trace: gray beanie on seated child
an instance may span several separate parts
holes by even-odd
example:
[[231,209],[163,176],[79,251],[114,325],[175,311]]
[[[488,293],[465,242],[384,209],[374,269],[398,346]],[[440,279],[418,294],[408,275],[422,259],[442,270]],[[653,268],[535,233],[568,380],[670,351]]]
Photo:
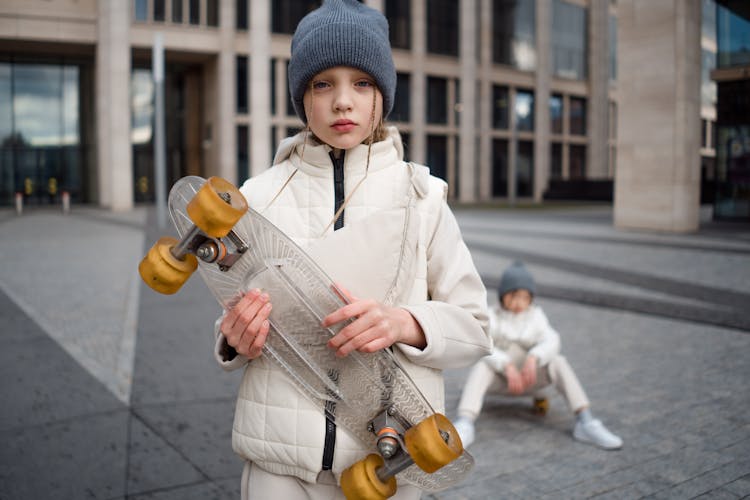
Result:
[[498,293],[500,299],[503,295],[514,290],[523,289],[529,291],[532,296],[536,294],[535,282],[531,274],[521,261],[516,261],[504,271],[501,277]]
[[298,116],[306,123],[303,97],[309,81],[319,72],[337,66],[347,66],[359,69],[369,74],[375,81],[383,97],[383,118],[387,117],[393,106],[396,83],[396,74],[389,39],[387,19],[380,12],[364,5],[356,0],[324,0],[322,6],[306,15],[298,24],[291,43],[291,57],[288,68],[288,82],[294,108]]

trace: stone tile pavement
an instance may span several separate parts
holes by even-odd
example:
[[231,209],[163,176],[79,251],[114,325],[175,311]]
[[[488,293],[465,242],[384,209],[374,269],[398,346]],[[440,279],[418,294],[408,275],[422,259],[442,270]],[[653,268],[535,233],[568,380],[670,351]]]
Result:
[[[551,395],[551,413],[540,419],[529,412],[530,401],[489,396],[477,424],[477,442],[469,448],[478,463],[469,480],[445,491],[423,495],[433,499],[523,498],[742,498],[750,495],[750,366],[746,361],[750,346],[750,225],[705,222],[697,234],[675,235],[614,230],[609,206],[523,210],[457,210],[458,221],[491,295],[503,268],[515,259],[524,259],[539,281],[539,301],[563,338],[563,351],[584,385],[596,414],[626,442],[622,451],[606,452],[575,442],[571,436],[573,419],[560,396]],[[241,464],[231,451],[230,432],[238,375],[222,373],[211,358],[211,326],[220,311],[200,279],[191,280],[177,296],[161,297],[140,284],[135,267],[160,232],[151,225],[153,210],[141,207],[125,214],[76,206],[68,216],[46,209],[27,210],[22,217],[0,209],[0,334],[4,343],[0,353],[0,499],[171,499],[238,498]],[[448,416],[453,414],[466,373],[466,369],[446,372]]]

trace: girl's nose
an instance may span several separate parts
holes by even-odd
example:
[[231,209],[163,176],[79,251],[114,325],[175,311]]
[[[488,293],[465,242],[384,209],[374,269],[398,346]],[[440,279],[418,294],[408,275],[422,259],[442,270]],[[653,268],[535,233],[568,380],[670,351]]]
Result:
[[352,109],[352,100],[350,94],[347,89],[341,89],[337,90],[336,95],[334,102],[334,111],[346,111]]

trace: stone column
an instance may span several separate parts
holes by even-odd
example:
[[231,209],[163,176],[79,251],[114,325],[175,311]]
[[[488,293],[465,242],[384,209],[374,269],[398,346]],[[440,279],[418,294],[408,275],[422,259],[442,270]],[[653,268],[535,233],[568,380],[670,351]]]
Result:
[[536,4],[536,45],[537,59],[535,84],[534,107],[535,138],[534,145],[534,182],[533,197],[535,202],[541,202],[548,183],[550,159],[550,125],[549,104],[551,73],[551,45],[550,34],[552,5],[550,0],[538,0]]
[[480,8],[479,28],[480,32],[480,67],[479,100],[477,112],[479,113],[479,131],[480,135],[479,150],[479,200],[487,200],[492,198],[492,173],[493,169],[492,160],[492,138],[490,133],[492,126],[492,114],[494,109],[493,94],[490,72],[492,65],[492,0],[480,0]]
[[426,77],[424,67],[424,61],[426,54],[426,0],[411,0],[412,30],[412,67],[410,85],[410,110],[412,129],[410,136],[409,153],[409,158],[418,163],[424,164],[426,160],[426,135],[425,131],[426,111]]
[[701,0],[654,0],[647,2],[639,0],[621,0],[618,4],[619,35],[618,46],[618,89],[619,93],[617,165],[615,180],[614,222],[616,227],[682,232],[696,230],[699,225],[700,191],[700,156]]
[[457,172],[459,176],[459,191],[456,195],[461,202],[475,201],[477,163],[476,146],[476,100],[477,78],[477,55],[476,51],[477,31],[477,5],[476,0],[461,0],[460,5],[459,50],[461,71],[460,76],[460,92],[459,101],[461,106],[459,132],[460,155],[458,159]]
[[272,159],[271,144],[271,110],[270,105],[271,97],[270,58],[269,60],[270,48],[271,2],[261,1],[251,1],[250,6],[249,66],[250,108],[250,149],[249,158],[250,176],[256,175],[270,167]]
[[608,125],[609,103],[609,11],[608,2],[595,2],[590,3],[588,24],[590,37],[588,42],[589,96],[587,107],[587,128],[588,142],[586,164],[586,179],[606,179],[608,175]]
[[132,3],[113,0],[98,0],[97,9],[96,86],[97,155],[97,165],[99,204],[117,211],[131,210],[133,206],[133,174],[131,136],[130,86],[131,56],[129,41],[129,34]]
[[219,14],[221,46],[218,58],[216,81],[217,81],[217,108],[216,112],[215,133],[217,164],[212,167],[216,169],[216,174],[236,184],[244,181],[246,179],[237,179],[237,150],[235,124],[236,64],[236,56],[234,48],[235,26],[235,2],[224,2],[219,3]]

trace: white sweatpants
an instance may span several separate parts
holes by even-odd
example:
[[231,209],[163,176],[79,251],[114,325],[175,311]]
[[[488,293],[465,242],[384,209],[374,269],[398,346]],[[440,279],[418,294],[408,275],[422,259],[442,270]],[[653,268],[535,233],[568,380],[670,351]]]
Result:
[[[574,371],[563,355],[557,355],[546,365],[538,368],[536,385],[526,391],[523,395],[539,397],[543,397],[541,391],[552,384],[566,400],[571,410],[575,412],[584,407],[589,407],[589,401]],[[481,411],[486,392],[494,392],[506,395],[510,395],[507,389],[507,381],[504,374],[498,374],[485,360],[480,360],[471,369],[463,389],[457,411],[458,416],[475,420]],[[512,348],[508,352],[516,366],[521,367],[527,354],[524,350],[517,348]]]
[[[341,489],[337,484],[334,475],[329,471],[322,471],[319,475],[316,483],[306,482],[296,477],[272,474],[249,462],[245,462],[241,485],[241,500],[264,500],[274,498],[281,500],[346,500]],[[395,495],[390,499],[401,500],[419,500],[421,496],[421,490],[413,485],[399,485]]]

